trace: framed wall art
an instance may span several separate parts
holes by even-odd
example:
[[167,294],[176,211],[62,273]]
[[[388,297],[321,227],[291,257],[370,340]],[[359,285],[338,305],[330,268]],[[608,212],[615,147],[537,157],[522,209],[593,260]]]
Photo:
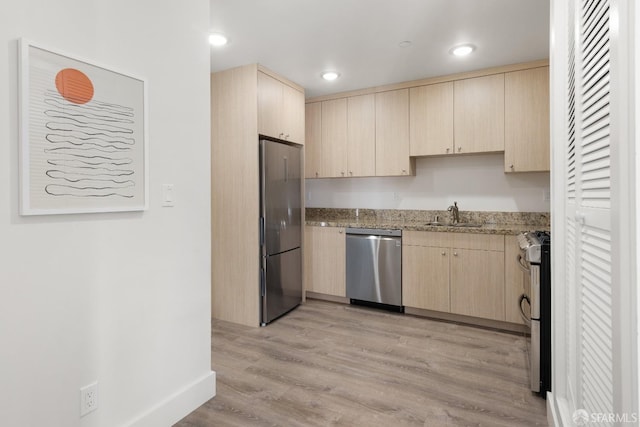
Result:
[[40,47],[26,40],[20,39],[20,94],[20,214],[28,215],[129,211],[145,210],[148,206],[148,147],[146,85],[144,80]]

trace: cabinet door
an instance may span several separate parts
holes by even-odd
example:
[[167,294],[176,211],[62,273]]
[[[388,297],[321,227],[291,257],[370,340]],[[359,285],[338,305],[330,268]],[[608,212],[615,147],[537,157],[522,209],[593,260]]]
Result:
[[326,227],[305,227],[305,272],[306,290],[308,291],[330,295],[345,297],[346,293],[345,249],[346,245],[344,228]]
[[261,72],[258,72],[258,130],[259,134],[282,139],[284,135],[282,129],[282,112],[283,98],[282,83],[272,77]]
[[409,151],[409,89],[402,89],[393,91],[377,93],[375,97],[376,111],[376,176],[396,176],[413,174]]
[[285,84],[282,84],[283,96],[283,116],[282,131],[286,134],[283,139],[300,144],[305,144],[305,102],[304,93],[296,89]]
[[321,128],[321,102],[305,104],[305,178],[316,178],[321,177],[321,155],[322,151]]
[[402,299],[405,306],[446,312],[450,312],[449,285],[449,248],[445,248],[414,246],[403,246],[402,279]]
[[453,248],[451,260],[451,312],[459,314],[497,320],[505,320],[504,273],[504,252],[487,251]]
[[325,177],[343,177],[347,176],[347,102],[346,98],[322,101],[322,142],[323,146],[322,153],[322,172]]
[[348,128],[347,137],[347,162],[348,176],[353,177],[375,176],[376,151],[375,150],[375,94],[358,96],[347,98],[347,110],[348,114],[347,123]]
[[550,171],[550,125],[549,72],[549,67],[543,67],[532,69],[505,73],[505,172]]
[[486,76],[455,81],[454,86],[454,140],[456,153],[471,153],[504,151],[504,74]]
[[[521,317],[518,305],[519,297],[524,293],[525,283],[527,276],[525,272],[519,267],[516,256],[520,253],[520,248],[516,236],[505,236],[505,321],[510,322],[524,324]],[[523,309],[527,308],[526,304],[523,304]]]
[[410,156],[440,155],[453,153],[453,81],[425,86],[410,88]]

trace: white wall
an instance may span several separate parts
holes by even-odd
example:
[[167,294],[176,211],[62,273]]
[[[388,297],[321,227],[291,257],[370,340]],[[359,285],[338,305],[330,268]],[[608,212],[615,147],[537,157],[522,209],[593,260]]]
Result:
[[306,207],[340,208],[444,210],[456,200],[461,210],[521,212],[549,212],[550,203],[548,195],[550,186],[549,173],[528,173],[504,174],[504,154],[487,154],[483,155],[423,158],[418,158],[416,162],[416,176],[412,177],[306,179]]
[[[2,2],[0,14],[0,426],[74,426],[169,425],[215,393],[215,373],[211,372],[210,353],[209,50],[207,44],[209,1],[161,2],[150,0],[35,0]],[[126,213],[23,217],[18,215],[17,42],[19,36],[147,79],[149,92],[150,178],[150,209],[142,213]],[[99,410],[79,419],[79,388],[96,380],[99,384]],[[172,208],[160,208],[161,183],[175,183],[178,204]]]

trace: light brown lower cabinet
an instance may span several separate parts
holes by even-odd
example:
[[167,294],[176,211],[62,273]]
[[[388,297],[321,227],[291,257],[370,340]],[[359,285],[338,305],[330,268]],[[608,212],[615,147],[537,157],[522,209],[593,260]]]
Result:
[[467,233],[457,233],[406,231],[403,234],[403,306],[412,307],[496,320],[505,321],[505,275],[504,236]]
[[418,308],[439,311],[448,312],[450,307],[449,288],[450,277],[449,272],[450,248],[414,246],[404,246],[403,250],[402,275],[403,305]]
[[453,248],[451,260],[451,279],[450,283],[451,313],[459,314],[496,320],[505,320],[504,294],[504,253],[495,251]]
[[306,226],[304,248],[306,291],[341,297],[346,297],[346,280],[345,253],[346,247],[345,228]]

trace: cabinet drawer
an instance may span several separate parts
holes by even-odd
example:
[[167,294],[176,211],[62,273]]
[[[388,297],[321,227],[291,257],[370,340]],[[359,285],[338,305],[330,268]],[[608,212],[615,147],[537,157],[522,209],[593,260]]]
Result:
[[465,249],[485,250],[492,251],[504,252],[504,235],[473,234],[469,233],[447,233],[450,235],[451,243],[451,247]]
[[450,247],[451,245],[451,233],[441,232],[413,231],[403,231],[403,245],[412,246]]

